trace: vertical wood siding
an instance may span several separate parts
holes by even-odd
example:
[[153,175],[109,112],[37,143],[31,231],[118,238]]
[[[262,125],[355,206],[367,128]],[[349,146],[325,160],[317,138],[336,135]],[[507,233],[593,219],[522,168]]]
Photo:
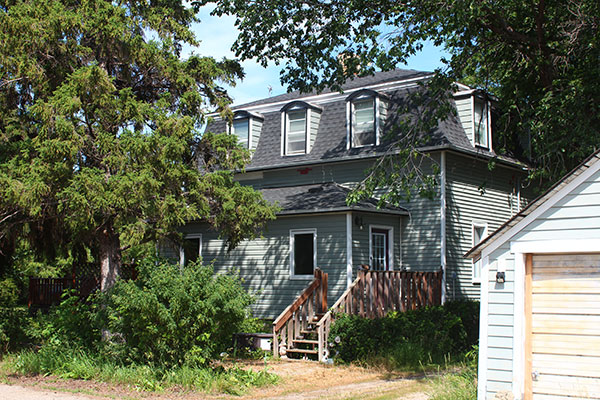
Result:
[[252,118],[251,134],[252,140],[252,145],[250,149],[250,150],[254,150],[257,148],[261,133],[263,122],[263,121],[257,118]]

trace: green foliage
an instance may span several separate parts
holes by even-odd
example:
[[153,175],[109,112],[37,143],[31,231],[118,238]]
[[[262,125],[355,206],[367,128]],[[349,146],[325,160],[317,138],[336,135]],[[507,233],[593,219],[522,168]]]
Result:
[[14,350],[20,348],[31,339],[28,330],[32,320],[26,307],[0,307],[0,356],[8,351]]
[[7,277],[0,281],[0,307],[12,307],[16,305],[18,301],[20,292],[14,279]]
[[255,372],[251,370],[243,370],[234,366],[227,369],[222,367],[208,368],[193,368],[189,366],[166,368],[160,368],[155,366],[134,364],[130,365],[122,365],[115,360],[104,356],[68,346],[60,346],[52,345],[43,347],[38,351],[26,350],[13,357],[9,362],[9,368],[16,373],[31,375],[46,375],[50,374],[67,379],[81,379],[88,380],[92,379],[111,383],[129,385],[139,390],[152,391],[159,391],[175,386],[193,390],[199,390],[207,392],[222,392],[237,395],[243,394],[249,387],[258,387],[277,383],[277,376],[263,370]]
[[447,373],[433,379],[432,384],[432,392],[429,398],[431,400],[476,400],[477,396],[477,368],[471,361],[470,364],[462,368],[459,372]]
[[[400,2],[389,0],[374,2],[365,0],[312,2],[308,8],[305,3],[282,0],[261,0],[250,3],[242,0],[200,0],[197,4],[216,3],[215,14],[235,14],[239,36],[232,50],[243,59],[257,59],[265,66],[269,61],[284,62],[281,79],[292,88],[306,92],[327,88],[338,89],[349,77],[368,75],[377,70],[390,70],[403,65],[408,58],[421,50],[426,40],[446,50],[445,66],[429,84],[431,103],[424,107],[421,120],[437,122],[439,106],[447,108],[451,91],[457,81],[488,91],[497,97],[501,115],[497,122],[493,147],[495,151],[529,159],[533,165],[531,177],[555,181],[600,146],[600,75],[597,70],[597,62],[600,57],[600,4],[597,0],[524,2],[517,0],[486,2],[431,0]],[[420,143],[409,140],[398,141],[398,150],[419,148]],[[408,131],[399,128],[394,134],[401,137]]]
[[[334,356],[345,362],[357,362],[375,363],[393,368],[418,367],[424,364],[441,364],[447,361],[449,357],[457,357],[462,355],[477,341],[477,337],[469,337],[462,318],[471,323],[471,318],[477,319],[479,310],[476,303],[469,305],[458,305],[429,307],[403,313],[391,313],[382,318],[368,319],[353,315],[340,315],[331,328],[330,339]],[[468,312],[474,312],[473,316]]]
[[231,100],[220,84],[233,84],[243,76],[239,62],[195,55],[180,59],[182,46],[198,44],[189,27],[197,10],[182,1],[161,2],[150,6],[144,2],[109,2],[98,0],[78,2],[47,0],[33,2],[20,0],[0,7],[0,186],[0,256],[12,264],[19,240],[27,239],[35,253],[37,261],[64,262],[73,265],[89,262],[110,261],[108,274],[118,272],[123,251],[168,236],[175,236],[176,227],[192,220],[202,220],[216,226],[232,247],[245,238],[257,235],[265,221],[274,218],[273,210],[257,192],[234,181],[232,171],[243,169],[250,156],[232,135],[202,133],[208,112],[216,111],[226,118],[231,114],[228,108]]
[[205,366],[231,345],[233,333],[238,332],[243,322],[249,314],[249,306],[254,300],[242,287],[238,277],[230,274],[215,275],[212,267],[192,264],[184,268],[164,262],[157,263],[147,259],[139,268],[139,275],[136,281],[119,281],[103,302],[106,306],[104,311],[107,329],[114,333],[111,346],[105,349],[126,363],[147,363],[160,366]]

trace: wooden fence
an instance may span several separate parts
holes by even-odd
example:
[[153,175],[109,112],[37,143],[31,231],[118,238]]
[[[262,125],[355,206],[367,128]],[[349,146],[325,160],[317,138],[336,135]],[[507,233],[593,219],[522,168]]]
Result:
[[29,278],[29,290],[28,303],[29,307],[48,307],[52,305],[60,303],[63,292],[67,289],[75,289],[80,297],[86,297],[99,286],[95,278],[85,278],[81,279],[65,278]]
[[428,306],[441,305],[441,299],[443,271],[431,272],[396,271],[369,271],[359,270],[356,279],[331,308],[318,322],[317,327],[319,341],[318,360],[323,362],[328,353],[328,339],[330,327],[334,320],[336,314],[342,313],[358,315],[369,318],[382,317],[391,311],[402,312]]

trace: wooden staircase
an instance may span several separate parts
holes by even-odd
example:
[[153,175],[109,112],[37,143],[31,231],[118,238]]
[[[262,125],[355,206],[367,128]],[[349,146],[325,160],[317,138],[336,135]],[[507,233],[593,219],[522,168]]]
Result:
[[358,315],[368,318],[384,317],[389,311],[402,312],[422,307],[441,304],[441,293],[443,272],[387,271],[375,271],[359,270],[356,279],[339,298],[331,308],[327,310],[327,285],[328,275],[317,268],[312,282],[291,305],[287,307],[273,323],[273,353],[275,357],[313,357],[320,361],[326,361],[329,355],[328,348],[328,339],[330,328],[336,315],[341,313]]

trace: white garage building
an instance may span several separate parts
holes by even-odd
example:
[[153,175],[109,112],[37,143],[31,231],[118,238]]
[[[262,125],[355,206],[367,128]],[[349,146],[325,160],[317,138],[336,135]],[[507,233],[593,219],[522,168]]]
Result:
[[597,151],[577,168],[477,246],[470,250],[467,256],[482,261],[482,280],[478,399],[493,399],[498,392],[512,392],[515,399],[553,400],[558,399],[600,399],[600,156]]

